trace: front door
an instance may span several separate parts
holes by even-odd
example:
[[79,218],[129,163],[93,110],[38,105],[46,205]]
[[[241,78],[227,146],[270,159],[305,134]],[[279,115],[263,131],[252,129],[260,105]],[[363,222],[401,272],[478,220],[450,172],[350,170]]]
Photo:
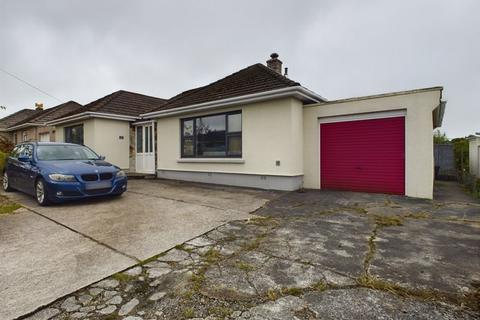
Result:
[[143,173],[155,173],[155,139],[154,126],[152,122],[147,124],[139,125],[136,126],[136,172]]

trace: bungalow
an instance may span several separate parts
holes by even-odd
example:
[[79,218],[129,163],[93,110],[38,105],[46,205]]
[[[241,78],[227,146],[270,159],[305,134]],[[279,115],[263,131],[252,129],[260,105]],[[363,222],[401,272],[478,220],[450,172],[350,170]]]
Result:
[[43,104],[36,103],[36,109],[31,111],[35,111],[30,113],[31,115],[13,124],[11,124],[3,131],[10,133],[12,137],[12,141],[15,145],[20,142],[35,141],[42,141],[46,142],[55,141],[55,127],[47,125],[47,122],[51,121],[64,116],[64,115],[81,108],[82,106],[76,102],[72,101],[68,101],[57,106],[43,110]]
[[56,126],[58,140],[85,143],[101,153],[114,163],[131,171],[154,173],[160,178],[282,190],[295,190],[300,188],[335,189],[400,194],[415,197],[432,198],[434,174],[433,151],[433,129],[441,125],[445,104],[441,99],[443,87],[436,87],[330,101],[282,74],[282,63],[276,54],[272,54],[266,65],[255,64],[208,85],[183,92],[167,100],[121,91],[112,94],[91,103],[81,110],[49,123]]
[[[56,129],[56,141],[85,144],[101,154],[108,160],[123,169],[132,172],[148,172],[140,162],[145,159],[136,159],[134,144],[136,139],[145,140],[145,149],[139,150],[141,154],[153,153],[153,127],[152,120],[144,123],[140,114],[147,112],[163,104],[166,100],[158,98],[131,92],[120,90],[92,102],[57,119],[50,121],[48,125],[54,125]],[[135,138],[135,134],[139,128],[146,131],[143,135]]]
[[21,141],[17,136],[14,136],[12,132],[8,131],[8,128],[15,125],[28,118],[36,114],[38,114],[39,110],[29,109],[23,109],[1,119],[0,120],[0,135],[1,139],[4,139],[10,142],[15,144]]

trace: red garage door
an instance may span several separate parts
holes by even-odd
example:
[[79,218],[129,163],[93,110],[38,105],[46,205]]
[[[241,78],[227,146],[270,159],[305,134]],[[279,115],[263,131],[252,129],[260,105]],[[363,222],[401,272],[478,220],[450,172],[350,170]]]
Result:
[[356,191],[401,194],[405,194],[405,121],[404,117],[326,123],[320,124],[320,155],[321,189],[338,189]]

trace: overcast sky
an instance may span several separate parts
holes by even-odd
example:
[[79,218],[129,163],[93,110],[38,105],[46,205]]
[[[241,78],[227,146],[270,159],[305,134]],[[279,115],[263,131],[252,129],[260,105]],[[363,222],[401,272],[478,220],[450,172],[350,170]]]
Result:
[[[383,0],[343,1],[197,1],[89,1],[39,1],[0,0],[0,68],[16,75],[63,101],[72,100],[84,104],[117,90],[122,89],[167,98],[190,88],[207,84],[254,63],[266,61],[270,53],[278,52],[291,78],[328,99],[342,98],[440,85],[444,86],[444,98],[448,100],[443,129],[451,137],[464,136],[480,130],[480,17],[480,0],[387,1]],[[0,104],[8,108],[0,113],[0,117],[26,107],[33,108],[35,101],[42,101],[48,107],[58,105],[58,101],[37,91],[0,71]]]

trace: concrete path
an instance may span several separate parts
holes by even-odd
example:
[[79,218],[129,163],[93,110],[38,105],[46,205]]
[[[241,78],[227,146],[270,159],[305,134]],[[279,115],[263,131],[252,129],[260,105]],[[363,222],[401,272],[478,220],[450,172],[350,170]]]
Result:
[[0,217],[0,320],[12,319],[30,312],[63,296],[186,241],[229,221],[248,218],[251,213],[277,194],[267,192],[152,180],[132,180],[129,186],[129,191],[120,198],[71,203],[49,207],[39,207],[31,197],[16,192],[5,194],[25,207],[13,214]]

